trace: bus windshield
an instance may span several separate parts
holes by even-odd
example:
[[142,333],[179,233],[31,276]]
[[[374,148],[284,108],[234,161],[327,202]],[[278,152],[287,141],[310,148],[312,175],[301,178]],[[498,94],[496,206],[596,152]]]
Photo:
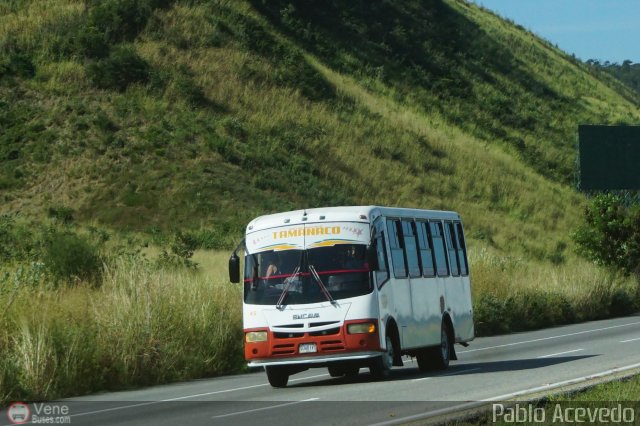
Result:
[[245,260],[244,299],[246,304],[271,305],[307,304],[348,298],[370,293],[373,289],[369,277],[369,269],[366,260],[366,246],[361,244],[346,244],[303,250],[268,251],[247,255]]

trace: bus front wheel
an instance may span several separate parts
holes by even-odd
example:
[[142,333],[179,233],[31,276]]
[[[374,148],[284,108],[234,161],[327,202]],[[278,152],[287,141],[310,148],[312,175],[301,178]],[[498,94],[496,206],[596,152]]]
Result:
[[280,366],[267,366],[265,368],[268,380],[271,386],[275,388],[281,388],[286,387],[289,377],[289,373],[286,367]]
[[380,357],[375,358],[370,366],[370,372],[372,376],[376,379],[383,379],[388,377],[391,369],[393,365],[394,355],[394,348],[392,340],[388,335],[386,338],[386,349]]
[[358,375],[359,371],[359,367],[355,366],[351,366],[347,365],[348,366],[338,365],[333,365],[328,367],[328,370],[331,377],[340,377],[344,376],[349,377],[354,377]]

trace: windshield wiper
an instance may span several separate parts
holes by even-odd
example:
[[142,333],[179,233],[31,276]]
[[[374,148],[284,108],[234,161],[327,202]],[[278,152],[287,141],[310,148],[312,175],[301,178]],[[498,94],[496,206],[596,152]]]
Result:
[[322,292],[327,299],[332,305],[336,305],[336,302],[322,281],[314,266],[310,264],[309,265],[309,270],[311,271],[312,275],[317,282]]
[[285,286],[276,304],[276,308],[280,310],[282,310],[284,307],[283,303],[288,293],[289,288],[298,275],[300,270],[300,266],[297,266],[294,271],[291,277],[285,279]]

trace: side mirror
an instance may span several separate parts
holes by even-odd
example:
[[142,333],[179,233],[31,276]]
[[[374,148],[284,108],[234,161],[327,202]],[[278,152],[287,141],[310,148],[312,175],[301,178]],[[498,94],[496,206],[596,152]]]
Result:
[[369,266],[369,270],[374,271],[379,269],[379,266],[376,246],[375,239],[367,248],[367,262]]
[[231,256],[229,260],[229,276],[230,282],[235,283],[240,283],[240,260],[235,251]]

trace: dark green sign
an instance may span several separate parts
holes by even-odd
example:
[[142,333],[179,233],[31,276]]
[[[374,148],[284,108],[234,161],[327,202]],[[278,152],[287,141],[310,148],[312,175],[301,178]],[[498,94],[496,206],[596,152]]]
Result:
[[585,190],[640,190],[640,126],[614,126],[592,125],[579,125],[579,135],[580,189]]

